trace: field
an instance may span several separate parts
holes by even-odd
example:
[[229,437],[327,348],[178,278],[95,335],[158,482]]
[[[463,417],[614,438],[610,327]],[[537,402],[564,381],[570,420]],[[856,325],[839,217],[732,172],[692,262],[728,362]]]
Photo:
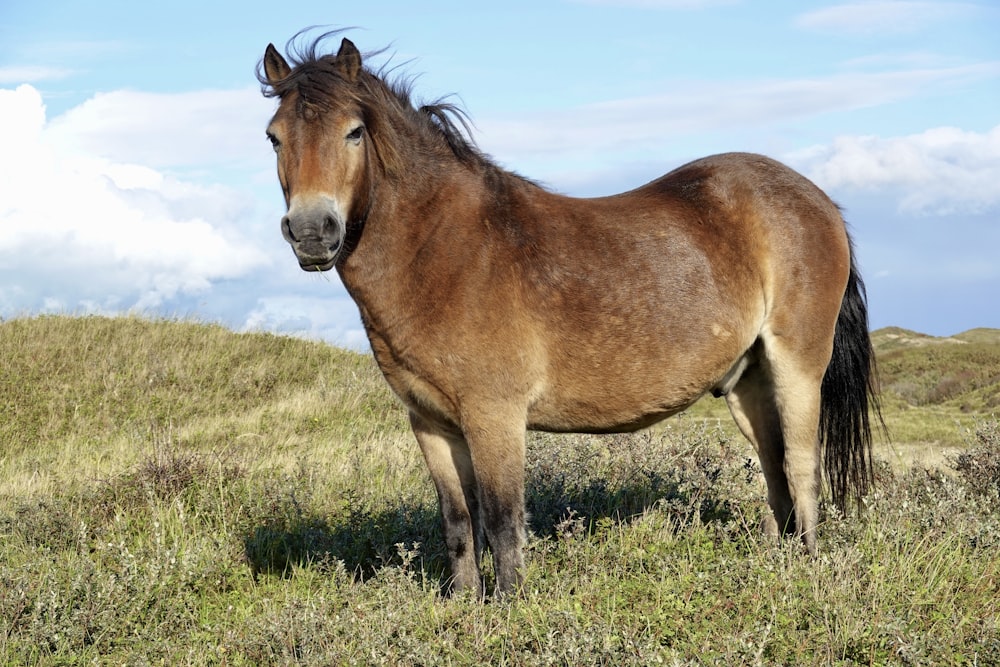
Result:
[[446,566],[434,492],[399,403],[390,395],[370,357],[300,340],[261,334],[237,334],[210,324],[133,318],[45,317],[0,321],[0,664],[414,665],[889,664],[1000,664],[1000,349],[1000,331],[981,329],[944,339],[896,329],[875,332],[890,441],[877,444],[878,485],[862,513],[844,517],[825,507],[818,558],[809,558],[795,542],[771,543],[758,535],[765,508],[762,480],[752,452],[733,429],[720,401],[708,399],[654,429],[629,436],[529,436],[528,503],[531,516],[526,590],[515,599],[483,602],[439,593]]

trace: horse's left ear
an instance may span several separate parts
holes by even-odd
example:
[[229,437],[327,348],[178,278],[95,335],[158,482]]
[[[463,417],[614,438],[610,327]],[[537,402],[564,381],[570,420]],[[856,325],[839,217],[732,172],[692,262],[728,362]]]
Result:
[[342,69],[349,81],[353,82],[356,80],[361,68],[362,60],[361,54],[355,45],[348,38],[343,38],[337,57],[338,64]]
[[268,84],[273,86],[287,77],[292,72],[287,62],[272,44],[268,44],[265,53],[263,61],[264,71]]

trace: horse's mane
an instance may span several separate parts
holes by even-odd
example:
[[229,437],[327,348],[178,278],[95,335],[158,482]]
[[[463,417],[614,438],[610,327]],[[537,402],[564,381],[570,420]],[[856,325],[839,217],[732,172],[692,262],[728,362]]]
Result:
[[[350,101],[356,102],[373,118],[366,118],[366,124],[372,125],[372,135],[385,168],[392,171],[396,161],[395,142],[384,135],[393,131],[393,115],[432,141],[443,141],[459,161],[496,167],[479,149],[471,135],[471,123],[465,111],[455,104],[441,99],[417,106],[412,102],[413,76],[393,74],[399,68],[386,66],[372,71],[365,63],[356,83],[348,82],[337,63],[337,55],[322,52],[321,47],[326,40],[343,32],[339,30],[324,33],[310,42],[303,42],[301,32],[291,38],[286,47],[287,58],[292,71],[285,79],[271,83],[263,71],[263,60],[257,66],[257,77],[265,97],[281,97],[293,91],[300,95],[299,113],[306,113],[307,109],[319,113]],[[363,54],[362,62],[384,53],[386,48]],[[354,100],[336,99],[335,95],[350,90]],[[386,114],[391,118],[379,118]]]

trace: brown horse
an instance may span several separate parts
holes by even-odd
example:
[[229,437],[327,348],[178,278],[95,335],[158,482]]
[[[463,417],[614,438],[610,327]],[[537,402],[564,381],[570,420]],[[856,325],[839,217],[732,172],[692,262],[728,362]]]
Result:
[[277,154],[278,174],[287,207],[281,230],[304,271],[336,270],[358,307],[375,357],[390,386],[404,403],[438,493],[454,588],[484,592],[479,562],[485,544],[493,551],[497,592],[517,590],[523,575],[525,430],[608,432],[640,429],[685,409],[707,392],[724,397],[737,424],[758,452],[774,517],[765,526],[772,534],[793,533],[815,553],[822,458],[835,502],[842,507],[867,491],[871,481],[869,405],[878,412],[864,290],[840,211],[815,184],[772,159],[752,154],[724,154],[697,160],[631,192],[591,200],[565,197],[500,168],[474,147],[463,114],[447,103],[414,108],[406,82],[392,82],[365,67],[356,46],[344,38],[337,55],[317,55],[319,39],[289,62],[270,44],[257,71],[265,95],[281,100],[266,132]]

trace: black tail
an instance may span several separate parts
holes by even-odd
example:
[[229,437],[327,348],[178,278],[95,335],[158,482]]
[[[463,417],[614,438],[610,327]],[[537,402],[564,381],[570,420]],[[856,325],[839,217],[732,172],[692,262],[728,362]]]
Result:
[[876,362],[869,333],[866,291],[856,265],[852,246],[850,274],[836,326],[832,359],[822,381],[819,434],[824,453],[825,468],[834,503],[844,512],[851,500],[858,503],[873,485],[872,448],[872,419],[884,433],[885,427],[880,408]]

